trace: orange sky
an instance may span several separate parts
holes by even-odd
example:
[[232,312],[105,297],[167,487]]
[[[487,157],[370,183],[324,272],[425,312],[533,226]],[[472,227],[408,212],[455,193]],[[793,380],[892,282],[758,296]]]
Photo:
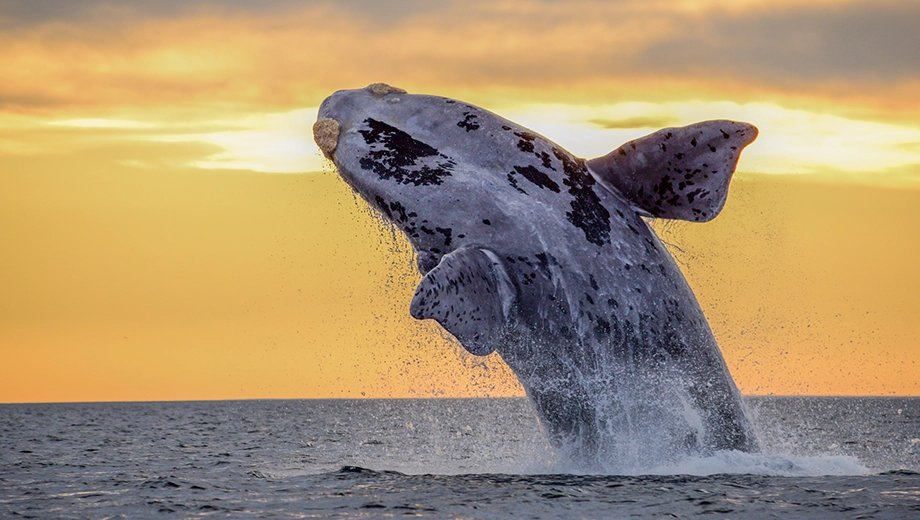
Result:
[[467,356],[431,323],[416,322],[406,310],[418,279],[407,244],[374,218],[322,162],[309,133],[318,103],[332,91],[385,81],[411,90],[459,97],[521,121],[583,156],[599,155],[658,126],[726,116],[758,124],[762,137],[744,153],[724,214],[709,224],[655,222],[697,293],[736,381],[744,393],[920,395],[920,97],[919,2],[793,1],[444,2],[259,2],[88,2],[0,0],[0,285],[0,402],[311,397],[516,395],[522,391],[500,359]]

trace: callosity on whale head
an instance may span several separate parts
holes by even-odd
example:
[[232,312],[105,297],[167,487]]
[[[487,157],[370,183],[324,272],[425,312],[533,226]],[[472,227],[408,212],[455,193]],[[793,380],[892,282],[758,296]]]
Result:
[[478,107],[442,97],[412,94],[380,83],[362,89],[336,92],[322,103],[314,132],[318,145],[353,189],[405,234],[417,252],[423,278],[409,307],[413,317],[435,319],[471,353],[483,355],[497,350],[520,379],[555,444],[588,465],[654,464],[720,449],[756,450],[756,443],[738,393],[697,302],[675,263],[641,216],[707,221],[720,212],[741,150],[758,135],[753,125],[729,121],[711,121],[663,130],[624,145],[605,156],[585,162],[540,135]]

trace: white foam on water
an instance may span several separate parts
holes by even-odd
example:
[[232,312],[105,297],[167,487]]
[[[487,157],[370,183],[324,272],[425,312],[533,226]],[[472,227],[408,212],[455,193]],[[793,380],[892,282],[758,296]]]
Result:
[[[391,461],[378,460],[366,465],[373,471],[395,471],[409,475],[428,474],[438,475],[483,474],[545,475],[551,474],[612,475],[634,476],[647,475],[663,476],[672,475],[706,476],[724,474],[738,474],[787,477],[849,476],[869,475],[873,473],[856,458],[851,456],[825,456],[803,457],[788,455],[769,455],[745,453],[736,451],[719,451],[710,456],[690,456],[678,462],[650,468],[634,467],[629,468],[613,467],[607,470],[580,468],[559,459],[546,458],[546,453],[536,454],[533,460],[504,461],[474,465],[426,464],[395,464]],[[338,471],[341,466],[325,466],[300,469],[287,469],[273,468],[264,470],[267,478],[287,478]]]
[[874,473],[856,457],[845,455],[830,455],[800,456],[785,454],[771,454],[749,453],[726,449],[707,456],[697,455],[686,455],[678,461],[656,464],[629,462],[612,459],[590,461],[587,465],[583,462],[575,462],[563,455],[549,456],[535,453],[532,460],[511,471],[512,473],[539,474],[619,475],[629,476],[654,475],[658,476],[679,475],[707,476],[721,474],[736,474],[795,477],[836,476],[849,476],[868,475]]
[[865,475],[872,473],[854,456],[823,456],[803,457],[788,455],[770,455],[746,453],[732,450],[733,451],[719,451],[710,456],[690,456],[676,463],[653,468],[647,473],[657,475],[684,474],[701,476],[719,474],[753,474],[757,475],[798,477],[803,476],[842,476]]

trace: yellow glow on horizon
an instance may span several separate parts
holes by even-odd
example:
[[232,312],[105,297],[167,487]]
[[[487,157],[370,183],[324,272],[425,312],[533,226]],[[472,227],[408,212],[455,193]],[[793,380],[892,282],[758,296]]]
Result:
[[307,108],[289,112],[249,116],[227,123],[239,129],[207,133],[185,134],[159,136],[154,139],[166,142],[201,142],[221,147],[223,151],[206,159],[195,161],[191,166],[208,169],[239,169],[270,173],[298,173],[322,170],[325,160],[312,139],[312,125],[316,120],[317,108]]
[[[608,105],[534,104],[517,105],[507,111],[492,108],[505,117],[541,133],[581,157],[590,158],[604,155],[627,141],[646,135],[666,126],[681,126],[708,119],[730,119],[754,123],[761,130],[758,140],[743,152],[740,169],[759,173],[780,174],[810,174],[824,172],[853,172],[882,175],[889,170],[920,164],[920,127],[858,120],[761,103],[740,104],[731,102],[686,102],[654,103],[634,101]],[[165,128],[148,136],[152,140],[166,142],[200,142],[220,147],[223,151],[189,165],[207,169],[238,169],[272,173],[296,173],[322,170],[325,161],[311,138],[311,126],[316,117],[316,107],[287,112],[251,115],[211,122],[211,126],[225,129],[214,132],[183,133],[181,128],[170,132]],[[89,119],[52,123],[65,126],[111,128],[153,128],[150,123]]]
[[[596,106],[535,105],[511,111],[507,117],[533,129],[561,144],[578,156],[589,158],[605,155],[624,142],[646,135],[664,126],[682,126],[709,119],[728,119],[750,122],[759,128],[760,134],[757,140],[743,152],[740,169],[761,173],[780,174],[808,174],[827,171],[875,173],[910,165],[920,165],[920,127],[851,119],[764,103],[741,104],[725,101],[721,102],[676,102],[666,103],[630,102]],[[660,126],[639,126],[632,122],[643,120],[664,124]]]
[[[0,166],[30,165],[0,179],[1,241],[17,254],[0,256],[0,339],[5,363],[0,364],[0,401],[207,399],[287,397],[410,397],[522,395],[519,385],[498,357],[475,358],[447,339],[434,323],[412,320],[407,309],[419,277],[405,239],[384,227],[334,174],[277,175],[164,166],[142,170],[117,163],[124,154],[116,151],[19,162],[0,157]],[[710,224],[660,223],[663,239],[681,247],[676,256],[698,295],[738,385],[744,393],[867,394],[920,394],[917,350],[920,277],[913,264],[920,251],[919,192],[790,182],[787,177],[741,178],[735,180],[725,212]],[[183,143],[166,143],[144,153],[176,155]],[[896,220],[904,226],[878,225]]]
[[127,120],[105,119],[100,118],[98,119],[81,119],[53,120],[46,123],[50,126],[58,126],[80,128],[96,128],[119,129],[139,129],[152,128],[153,124],[136,121]]

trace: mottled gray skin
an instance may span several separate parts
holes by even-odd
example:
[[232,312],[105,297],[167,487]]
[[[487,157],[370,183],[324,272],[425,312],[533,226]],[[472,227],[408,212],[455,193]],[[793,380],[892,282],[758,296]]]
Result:
[[365,89],[336,92],[322,103],[318,118],[338,121],[338,137],[323,149],[348,184],[406,235],[417,252],[419,270],[425,275],[409,308],[415,318],[434,318],[470,352],[483,356],[497,350],[522,382],[554,444],[589,467],[665,463],[689,454],[706,454],[716,450],[756,451],[756,443],[739,395],[697,301],[672,258],[640,215],[703,221],[713,218],[720,210],[741,149],[757,135],[753,125],[717,120],[679,129],[668,129],[625,145],[607,156],[586,162],[539,135],[480,108],[442,97],[409,94],[377,84]]

